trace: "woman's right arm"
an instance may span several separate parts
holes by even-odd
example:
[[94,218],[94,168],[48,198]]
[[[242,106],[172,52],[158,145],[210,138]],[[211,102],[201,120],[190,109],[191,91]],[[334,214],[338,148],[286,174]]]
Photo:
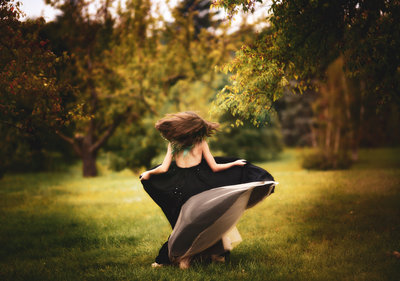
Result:
[[152,174],[156,174],[163,173],[167,172],[172,161],[173,156],[172,152],[172,148],[170,142],[168,145],[167,152],[165,156],[162,164],[156,168],[153,169],[145,172],[140,175],[140,180],[145,180],[149,179]]
[[216,163],[216,162],[210,151],[209,147],[206,141],[203,141],[201,145],[202,145],[202,152],[204,157],[212,171],[215,172],[221,171],[232,167],[235,166],[244,166],[246,163],[246,161],[242,159],[227,163],[221,164]]

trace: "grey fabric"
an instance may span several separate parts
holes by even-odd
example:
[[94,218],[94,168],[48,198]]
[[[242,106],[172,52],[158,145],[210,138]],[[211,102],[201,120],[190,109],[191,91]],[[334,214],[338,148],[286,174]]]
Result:
[[[246,209],[253,206],[269,195],[277,183],[273,181],[258,181],[246,183],[220,187],[208,190],[191,197],[182,207],[176,224],[170,237],[168,242],[169,258],[174,262],[178,262],[180,259],[193,256],[205,250],[222,238],[224,234],[234,227],[241,216]],[[212,254],[222,254],[218,252]]]

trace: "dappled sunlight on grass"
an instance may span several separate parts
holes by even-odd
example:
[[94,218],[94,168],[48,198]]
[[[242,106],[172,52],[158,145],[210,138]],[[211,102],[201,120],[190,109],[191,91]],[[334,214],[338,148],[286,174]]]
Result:
[[0,280],[107,280],[111,279],[140,280],[341,280],[398,280],[400,276],[400,261],[392,256],[391,252],[400,249],[400,167],[396,149],[382,149],[362,151],[359,162],[351,170],[325,171],[308,171],[301,169],[298,158],[302,151],[298,149],[285,150],[279,161],[260,163],[280,182],[274,194],[244,214],[237,226],[244,240],[232,251],[230,264],[224,266],[216,264],[195,264],[187,271],[181,271],[173,266],[154,270],[150,266],[159,248],[171,232],[167,221],[158,207],[143,190],[137,176],[128,170],[118,173],[102,169],[100,178],[83,179],[75,166],[65,173],[45,173],[18,175],[6,175],[0,182],[0,243]]

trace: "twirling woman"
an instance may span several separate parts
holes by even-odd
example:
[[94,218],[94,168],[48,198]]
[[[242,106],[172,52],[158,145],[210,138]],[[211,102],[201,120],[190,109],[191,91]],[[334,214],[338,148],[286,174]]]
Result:
[[193,256],[209,256],[215,261],[223,261],[233,247],[234,243],[242,240],[235,226],[245,209],[253,206],[272,193],[276,184],[273,177],[266,171],[241,159],[222,157],[213,157],[205,140],[214,133],[220,124],[205,120],[193,112],[181,112],[175,114],[171,114],[158,121],[155,126],[164,138],[169,141],[167,152],[161,165],[141,174],[140,178],[145,190],[160,207],[166,216],[173,230],[167,242],[162,246],[156,259],[152,266],[157,267],[168,264],[176,264],[183,268],[188,268]]

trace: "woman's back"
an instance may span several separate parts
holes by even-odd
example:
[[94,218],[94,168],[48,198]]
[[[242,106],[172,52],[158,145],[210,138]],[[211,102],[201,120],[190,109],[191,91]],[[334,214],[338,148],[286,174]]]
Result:
[[198,143],[188,152],[184,150],[177,152],[174,157],[175,157],[176,165],[179,167],[183,168],[187,168],[192,167],[197,165],[201,162],[202,158],[202,143]]

